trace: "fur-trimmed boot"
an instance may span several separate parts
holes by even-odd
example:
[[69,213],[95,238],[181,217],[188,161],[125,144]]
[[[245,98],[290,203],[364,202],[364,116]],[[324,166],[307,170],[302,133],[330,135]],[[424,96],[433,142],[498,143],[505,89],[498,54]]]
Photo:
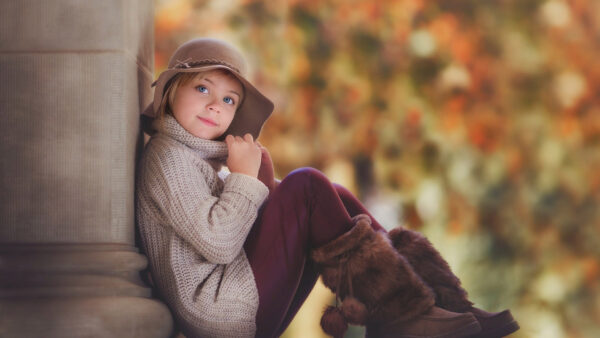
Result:
[[324,284],[334,292],[341,303],[340,307],[329,307],[322,316],[321,325],[325,332],[335,337],[342,337],[347,328],[348,323],[367,326],[367,335],[371,337],[407,337],[466,337],[480,332],[481,328],[472,314],[468,313],[461,314],[450,312],[434,306],[435,299],[432,290],[420,279],[406,259],[393,248],[385,233],[375,233],[370,224],[370,218],[364,214],[353,217],[354,227],[342,236],[312,251],[311,256],[319,268]]
[[435,305],[442,308],[453,312],[472,313],[479,322],[482,328],[482,332],[471,337],[491,338],[502,337],[518,330],[519,326],[512,316],[509,310],[495,313],[486,312],[473,306],[472,302],[468,299],[467,293],[461,285],[459,278],[452,272],[448,264],[425,236],[415,231],[399,227],[390,231],[388,235],[393,245],[399,253],[405,257],[425,283],[432,288],[435,294]]

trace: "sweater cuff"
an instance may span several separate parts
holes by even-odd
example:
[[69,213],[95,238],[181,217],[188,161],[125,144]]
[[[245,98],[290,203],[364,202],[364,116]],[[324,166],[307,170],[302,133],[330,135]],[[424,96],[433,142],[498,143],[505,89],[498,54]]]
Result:
[[223,192],[234,192],[246,197],[259,207],[269,194],[268,188],[258,179],[244,174],[236,173],[230,173],[225,179],[225,184]]

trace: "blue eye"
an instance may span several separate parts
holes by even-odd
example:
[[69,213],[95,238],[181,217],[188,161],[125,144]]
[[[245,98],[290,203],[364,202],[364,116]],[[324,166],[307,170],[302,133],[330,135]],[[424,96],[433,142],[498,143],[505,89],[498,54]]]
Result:
[[204,86],[201,85],[201,86],[196,87],[197,90],[202,93],[207,93],[208,91],[208,89]]
[[234,103],[235,105],[235,101],[230,97],[225,97],[223,100],[225,103],[233,105]]

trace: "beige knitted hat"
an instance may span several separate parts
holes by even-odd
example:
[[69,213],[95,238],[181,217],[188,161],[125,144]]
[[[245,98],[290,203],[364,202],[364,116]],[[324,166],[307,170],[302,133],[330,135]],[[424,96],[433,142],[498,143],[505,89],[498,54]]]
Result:
[[151,86],[155,86],[154,101],[143,113],[148,116],[155,117],[167,84],[179,72],[201,72],[216,69],[226,69],[237,78],[243,86],[245,95],[237,110],[233,120],[225,134],[241,136],[249,132],[256,140],[264,123],[272,113],[274,104],[262,94],[245,78],[246,70],[243,56],[232,46],[222,41],[208,38],[197,38],[189,41],[180,46],[174,53],[169,61],[168,68],[160,74],[158,78]]

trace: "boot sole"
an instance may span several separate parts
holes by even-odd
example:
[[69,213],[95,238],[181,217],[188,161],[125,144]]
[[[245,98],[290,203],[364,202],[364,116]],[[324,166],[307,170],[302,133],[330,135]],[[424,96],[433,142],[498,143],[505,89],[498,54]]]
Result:
[[470,337],[474,334],[481,333],[481,328],[478,322],[475,321],[463,327],[458,331],[450,333],[446,333],[439,335],[432,336],[412,335],[402,335],[396,337],[398,338],[423,338],[427,337],[428,338],[459,338]]
[[478,334],[468,337],[471,338],[497,338],[504,337],[520,329],[520,327],[516,321],[513,321],[501,327],[495,328],[494,329],[480,332]]

